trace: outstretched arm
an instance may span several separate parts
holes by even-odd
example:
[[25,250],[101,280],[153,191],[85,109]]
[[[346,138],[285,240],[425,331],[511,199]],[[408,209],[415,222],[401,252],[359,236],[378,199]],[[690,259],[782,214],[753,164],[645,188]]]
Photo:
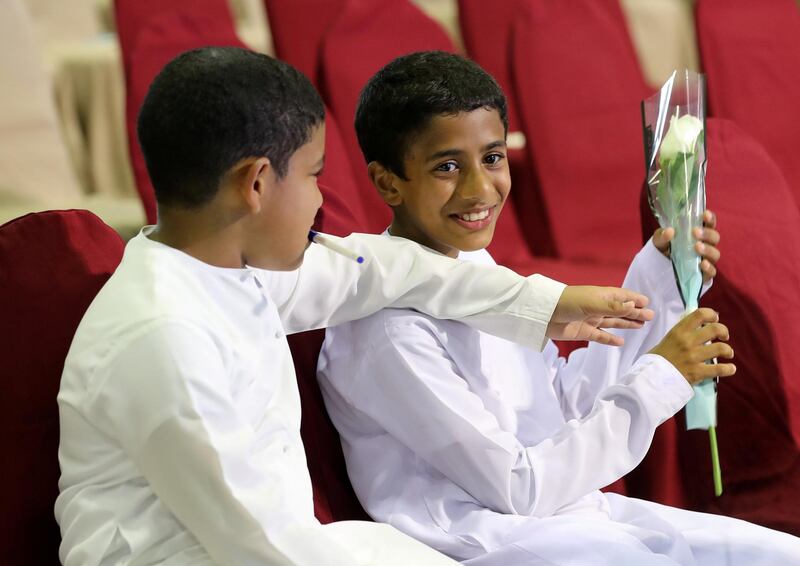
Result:
[[539,349],[543,347],[547,336],[568,339],[587,339],[617,343],[617,339],[600,329],[622,324],[636,324],[652,315],[644,307],[647,300],[638,293],[594,287],[570,288],[564,293],[565,285],[539,275],[525,278],[505,268],[484,266],[455,260],[432,252],[409,240],[376,235],[352,234],[339,242],[367,259],[362,265],[317,246],[310,246],[301,269],[290,273],[263,272],[271,295],[276,302],[285,328],[289,333],[338,324],[367,316],[385,307],[411,308],[437,318],[457,319],[477,329]]

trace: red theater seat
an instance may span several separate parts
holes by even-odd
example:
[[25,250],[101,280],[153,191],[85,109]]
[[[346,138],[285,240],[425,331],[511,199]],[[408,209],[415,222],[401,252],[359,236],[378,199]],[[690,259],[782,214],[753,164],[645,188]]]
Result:
[[800,162],[797,158],[796,151],[800,126],[800,80],[800,11],[795,0],[699,0],[696,5],[696,24],[702,65],[707,76],[709,107],[710,115],[733,120],[761,142],[781,169],[789,184],[796,202],[800,205]]
[[318,183],[323,196],[319,229],[325,232],[339,236],[346,236],[353,232],[367,232],[369,224],[360,196],[342,136],[341,129],[333,116],[327,111],[326,116],[326,142],[324,167]]
[[319,77],[320,63],[320,48],[325,33],[344,7],[347,0],[264,0],[276,56],[294,66],[306,75],[319,90],[320,86]]
[[5,455],[2,467],[0,529],[0,562],[6,566],[57,565],[60,536],[53,509],[58,492],[59,467],[58,463],[59,421],[56,399],[65,358],[77,326],[92,300],[120,262],[125,244],[116,233],[90,212],[81,209],[29,214],[0,226],[0,305],[2,332],[3,383],[0,398],[0,449]]
[[511,131],[519,130],[520,128],[513,84],[511,62],[511,35],[514,21],[519,13],[519,0],[508,0],[496,3],[488,10],[485,0],[458,0],[458,16],[462,35],[467,54],[485,70],[495,78],[507,96],[509,104],[509,126]]
[[[143,203],[148,224],[154,224],[157,219],[156,201],[136,133],[136,125],[139,109],[149,86],[155,76],[166,63],[180,52],[208,45],[241,45],[235,34],[234,21],[226,0],[172,0],[165,2],[158,0],[115,0],[115,14],[126,82],[126,123],[130,156],[137,188]],[[140,45],[139,34],[149,25],[158,20],[162,21],[150,29],[144,46]],[[141,60],[141,54],[136,53],[136,49],[148,52],[146,61]]]
[[[722,322],[729,327],[738,370],[736,377],[723,379],[719,386],[717,434],[725,493],[717,499],[713,494],[707,432],[685,430],[683,415],[662,425],[657,432],[657,444],[652,447],[641,468],[627,477],[631,495],[684,506],[696,510],[725,514],[800,535],[800,519],[796,513],[800,500],[800,364],[795,351],[800,339],[798,289],[800,285],[800,215],[781,172],[766,150],[732,121],[708,119],[707,200],[710,208],[718,214],[723,255],[714,285],[700,303],[718,311]],[[652,223],[650,211],[643,210],[643,224]]]
[[[638,65],[618,0],[529,0],[519,4],[513,35],[513,72],[522,125],[527,137],[526,147],[534,164],[556,251],[559,257],[626,264],[639,247],[638,198],[644,171],[640,101],[650,94]],[[538,203],[520,203],[520,218],[536,218]]]

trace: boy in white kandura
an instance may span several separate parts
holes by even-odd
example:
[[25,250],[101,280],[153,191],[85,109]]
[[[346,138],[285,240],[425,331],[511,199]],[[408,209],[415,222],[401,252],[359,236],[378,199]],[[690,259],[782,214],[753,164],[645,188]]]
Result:
[[[541,353],[489,335],[456,321],[440,321],[410,309],[385,309],[369,317],[329,329],[319,364],[319,376],[329,413],[340,433],[350,478],[360,501],[373,518],[390,524],[470,566],[557,565],[714,565],[800,564],[800,539],[728,517],[696,513],[598,491],[633,469],[647,452],[656,427],[681,409],[692,396],[691,383],[714,376],[729,376],[736,371],[731,363],[704,363],[715,358],[732,358],[727,331],[712,310],[702,308],[679,322],[683,309],[667,254],[673,230],[658,231],[635,257],[623,286],[648,294],[657,317],[639,330],[617,332],[626,341],[621,349],[592,344],[563,360],[550,342]],[[486,250],[510,188],[506,151],[506,100],[494,80],[472,62],[455,55],[427,52],[401,57],[377,72],[362,92],[356,118],[357,135],[374,185],[395,214],[386,239],[415,241],[431,256],[451,256],[467,263],[494,265]],[[714,215],[707,211],[697,244],[705,280],[711,280],[719,254]]]

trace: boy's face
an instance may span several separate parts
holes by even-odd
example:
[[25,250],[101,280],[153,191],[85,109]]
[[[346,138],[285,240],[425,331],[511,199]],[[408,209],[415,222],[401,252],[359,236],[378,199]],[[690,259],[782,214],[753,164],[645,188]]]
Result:
[[245,256],[249,265],[272,270],[292,270],[301,266],[305,251],[309,244],[307,237],[322,202],[322,195],[316,183],[324,161],[325,137],[324,123],[314,129],[310,141],[301,147],[290,157],[286,174],[279,180],[272,169],[268,173],[268,189],[264,193],[261,209],[254,217]]
[[458,250],[471,251],[485,248],[492,240],[497,219],[509,193],[511,184],[506,154],[505,131],[499,112],[480,108],[473,111],[434,117],[423,131],[413,139],[404,161],[407,182],[394,174],[392,183],[396,192],[393,200],[386,194],[382,195],[394,209],[394,220],[390,230],[391,234],[405,237],[452,257],[458,256]]

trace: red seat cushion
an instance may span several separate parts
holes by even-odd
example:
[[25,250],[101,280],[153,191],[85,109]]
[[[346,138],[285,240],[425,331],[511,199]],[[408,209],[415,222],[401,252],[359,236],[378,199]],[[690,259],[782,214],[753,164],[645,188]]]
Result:
[[[626,263],[639,247],[638,196],[644,172],[640,101],[649,94],[628,35],[618,0],[530,0],[520,4],[513,33],[513,59],[514,81],[529,153],[534,164],[557,254],[570,259],[591,259]],[[520,201],[520,217],[535,219],[540,212],[536,202],[527,205]]]
[[[157,210],[153,188],[148,175],[136,132],[137,117],[147,89],[155,76],[167,62],[182,51],[207,45],[240,45],[234,30],[234,21],[226,0],[172,0],[165,2],[158,0],[115,0],[115,13],[126,84],[126,124],[130,157],[138,192],[143,203],[148,223],[153,224],[157,221]],[[150,30],[144,47],[140,46],[139,34],[155,20],[161,20],[161,24]],[[148,50],[147,60],[143,62],[141,54],[134,53],[136,49]]]
[[120,262],[125,244],[116,233],[90,212],[81,209],[29,214],[0,226],[0,303],[2,334],[3,383],[0,398],[0,448],[6,456],[3,461],[0,524],[0,557],[3,564],[58,564],[59,529],[54,518],[53,506],[58,493],[59,464],[57,454],[59,439],[58,410],[56,400],[64,361],[76,329],[89,304]]
[[301,432],[312,482],[315,515],[320,522],[325,523],[343,520],[371,520],[361,506],[350,483],[338,433],[328,416],[316,377],[317,358],[325,335],[324,329],[290,335],[289,342],[297,375],[302,411]]
[[733,120],[762,143],[781,170],[788,181],[796,202],[800,204],[800,161],[796,156],[797,141],[800,130],[800,113],[798,106],[800,95],[800,11],[795,0],[762,0],[755,2],[744,0],[700,0],[696,7],[696,21],[701,60],[707,79],[710,115]]
[[319,88],[320,49],[324,35],[344,7],[347,0],[264,0],[276,56],[292,65],[302,72],[311,80],[315,87]]
[[800,520],[795,512],[800,501],[800,443],[800,361],[793,352],[800,340],[800,330],[794,322],[800,313],[796,292],[800,285],[800,216],[781,171],[762,146],[735,124],[729,121],[708,119],[708,151],[707,192],[708,206],[718,214],[722,255],[714,285],[700,303],[718,311],[722,322],[729,327],[738,370],[736,377],[724,379],[719,386],[717,431],[724,488],[721,498],[713,497],[708,438],[704,431],[686,431],[682,417],[660,432],[667,453],[677,450],[677,467],[665,472],[663,454],[654,447],[647,456],[652,477],[633,495],[658,498],[657,484],[674,481],[673,474],[679,473],[686,505],[694,509],[730,515],[800,535]]

